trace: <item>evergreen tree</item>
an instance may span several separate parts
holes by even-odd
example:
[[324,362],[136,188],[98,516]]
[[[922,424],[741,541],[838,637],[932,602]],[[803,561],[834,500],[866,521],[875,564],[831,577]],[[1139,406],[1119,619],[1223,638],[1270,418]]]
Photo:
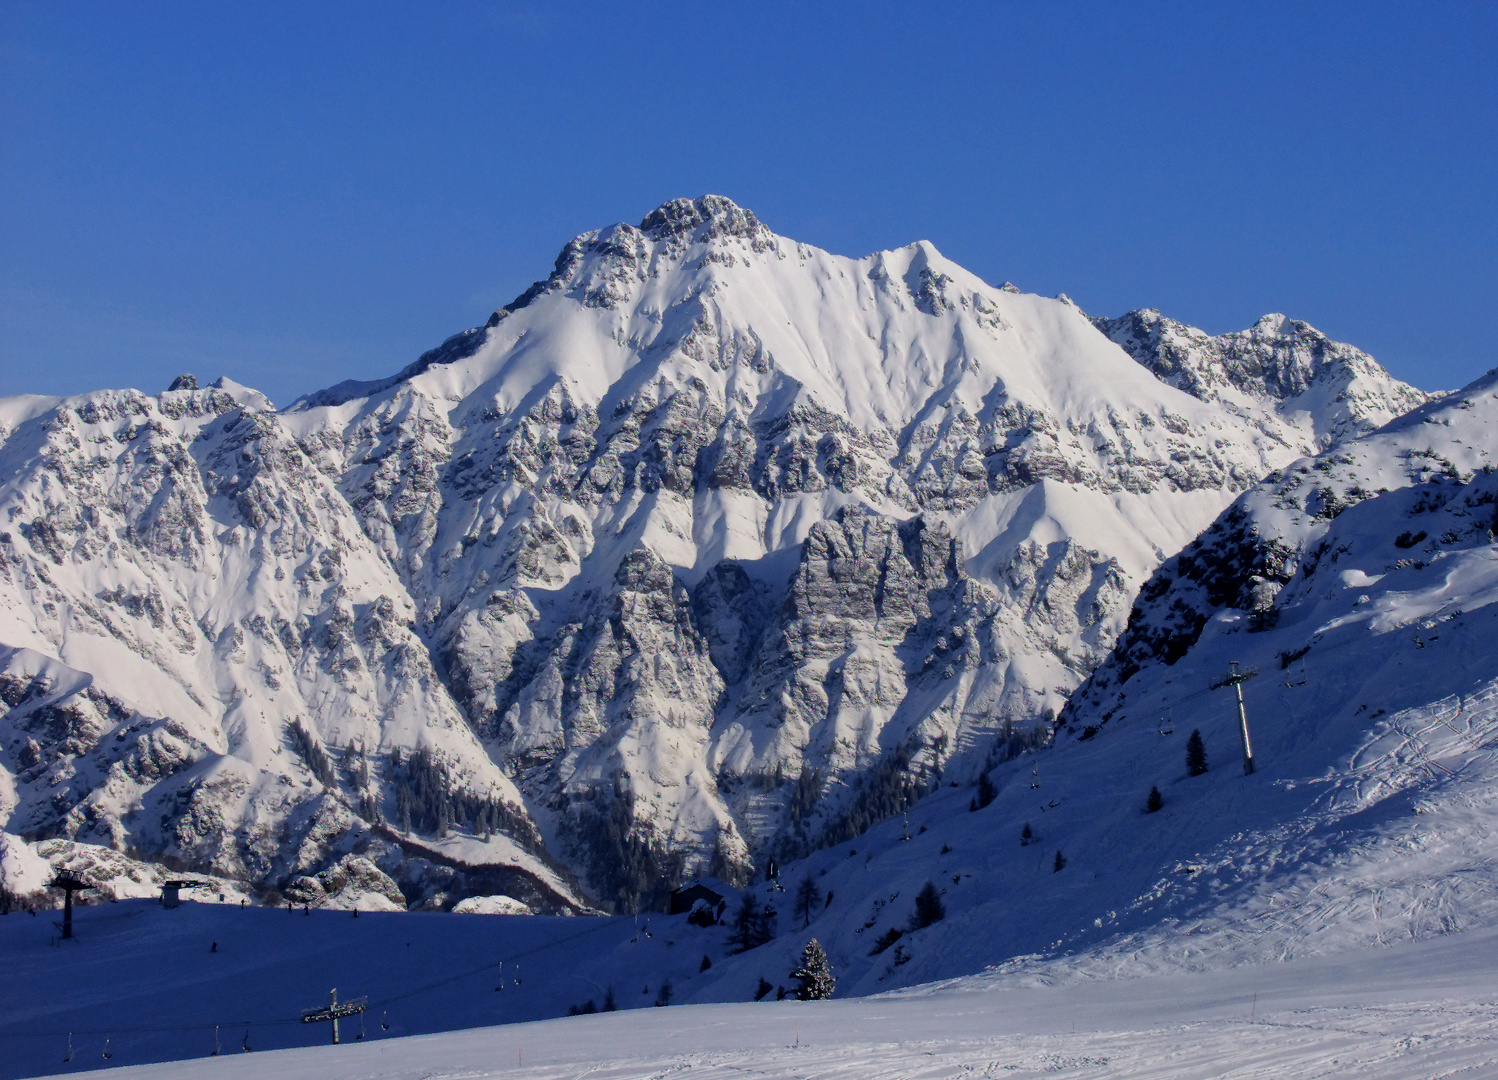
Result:
[[670,980],[666,980],[660,986],[654,1004],[658,1007],[664,1007],[669,1006],[672,1002],[674,991],[673,985]]
[[1066,860],[1059,848],[1056,853],[1053,868],[1053,873],[1059,873],[1066,865]]
[[977,787],[977,792],[970,804],[970,810],[974,811],[984,808],[992,803],[997,794],[997,789],[985,771],[980,776]]
[[1194,729],[1188,739],[1186,753],[1186,762],[1188,774],[1194,777],[1202,774],[1209,770],[1206,753],[1199,729]]
[[769,994],[773,988],[769,982],[762,976],[760,976],[754,998],[755,1001],[759,1001]]
[[606,1012],[617,1011],[617,1001],[613,987],[610,985],[607,989],[604,997],[602,1009]]
[[764,916],[757,897],[751,892],[746,892],[735,917],[733,934],[731,939],[741,953],[762,944],[761,938]]
[[1023,827],[1021,835],[1021,846],[1028,846],[1034,839],[1034,833],[1030,823],[1026,822]]
[[292,746],[303,759],[312,775],[328,789],[337,789],[337,779],[331,759],[316,737],[299,719],[294,719],[289,728],[289,735]]
[[833,994],[836,983],[825,951],[816,939],[812,939],[805,947],[798,965],[789,975],[796,983],[795,996],[801,1000],[820,1000],[830,998]]
[[[816,846],[829,847],[861,835],[873,825],[905,811],[930,790],[928,782],[916,779],[911,773],[912,747],[903,744],[885,756],[872,772],[858,782],[855,796],[842,814],[827,824]],[[818,772],[816,794],[820,794],[822,779]]]
[[816,905],[821,902],[821,893],[809,875],[803,879],[798,887],[795,899],[794,914],[803,917],[803,927],[809,926],[809,918]]
[[909,921],[909,927],[912,932],[928,926],[944,918],[945,912],[939,891],[932,881],[928,880],[916,896],[914,910]]
[[754,946],[764,944],[775,938],[777,931],[777,911],[773,905],[767,903],[761,910],[755,930]]
[[1148,813],[1153,813],[1159,811],[1163,806],[1163,797],[1156,786],[1152,786],[1151,790],[1147,799],[1146,809]]
[[699,968],[699,972],[705,971],[712,967],[712,963],[709,957],[704,954]]

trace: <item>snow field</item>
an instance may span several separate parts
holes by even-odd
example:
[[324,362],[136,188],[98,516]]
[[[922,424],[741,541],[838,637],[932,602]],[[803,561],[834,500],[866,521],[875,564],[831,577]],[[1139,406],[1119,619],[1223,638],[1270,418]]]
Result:
[[622,1080],[647,1077],[750,1078],[1147,1077],[1168,1080],[1350,1076],[1407,1080],[1418,1077],[1489,1076],[1498,1068],[1498,934],[1486,931],[1359,954],[1183,975],[1044,986],[1017,979],[976,990],[958,986],[860,1000],[696,1006],[614,1013],[453,1033],[131,1067],[118,1072],[122,1080],[255,1077],[259,1080],[424,1080],[497,1078]]

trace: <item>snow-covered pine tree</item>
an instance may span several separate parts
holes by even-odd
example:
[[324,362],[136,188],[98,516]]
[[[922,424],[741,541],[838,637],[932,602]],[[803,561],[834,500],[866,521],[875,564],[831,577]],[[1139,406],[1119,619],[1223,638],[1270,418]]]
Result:
[[789,975],[796,983],[795,996],[801,1000],[820,1000],[830,998],[835,990],[836,981],[825,951],[816,939],[811,939],[804,948],[799,964]]
[[1209,770],[1206,753],[1199,729],[1194,729],[1188,739],[1186,753],[1186,763],[1189,775],[1194,777],[1202,774]]

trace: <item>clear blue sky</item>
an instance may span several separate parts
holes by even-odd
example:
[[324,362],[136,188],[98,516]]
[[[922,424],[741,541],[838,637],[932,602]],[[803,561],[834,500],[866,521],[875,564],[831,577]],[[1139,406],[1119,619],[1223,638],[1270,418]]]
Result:
[[1428,389],[1459,385],[1493,366],[1498,264],[1498,4],[1084,3],[507,4],[482,2],[234,4],[4,0],[0,5],[0,393],[68,393],[121,384],[157,391],[178,371],[238,379],[282,401],[343,378],[387,375],[543,277],[570,235],[621,220],[636,221],[666,198],[717,191],[753,209],[777,232],[852,256],[924,238],[984,278],[1047,294],[1064,291],[1094,314],[1150,306],[1214,332],[1242,328],[1267,311],[1283,311],[1369,350],[1398,375]]

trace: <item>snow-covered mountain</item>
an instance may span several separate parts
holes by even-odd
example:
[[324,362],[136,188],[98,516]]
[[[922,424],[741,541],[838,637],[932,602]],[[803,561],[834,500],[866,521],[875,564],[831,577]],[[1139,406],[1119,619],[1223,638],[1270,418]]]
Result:
[[1350,345],[1333,341],[1307,323],[1278,314],[1267,314],[1248,330],[1214,336],[1146,309],[1115,318],[1093,318],[1094,325],[1164,382],[1234,413],[1269,436],[1310,455],[1371,430],[1423,403],[1428,395],[1393,379],[1367,354]]
[[1301,324],[1262,322],[1233,345],[1142,312],[1099,329],[1071,303],[988,286],[923,243],[854,260],[781,238],[730,201],[708,195],[568,242],[548,279],[393,377],[313,393],[283,412],[234,384],[0,401],[0,747],[0,810],[11,833],[72,836],[270,885],[365,853],[417,895],[436,866],[511,874],[507,891],[541,908],[581,903],[569,866],[603,902],[636,905],[688,870],[740,879],[763,854],[794,855],[850,836],[944,778],[970,779],[1052,714],[1114,644],[1141,583],[1262,476],[1309,451],[1375,427],[1425,397]]
[[459,793],[466,824],[506,831],[482,861],[518,865],[547,902],[567,904],[568,894],[532,853],[540,846],[515,786],[487,755],[447,693],[415,628],[411,600],[386,559],[368,542],[336,485],[315,468],[264,397],[225,382],[208,390],[187,386],[150,397],[133,391],[103,392],[72,400],[10,399],[0,403],[6,470],[0,502],[0,697],[7,768],[0,776],[0,806],[9,832],[42,837],[58,834],[126,851],[136,850],[255,883],[307,872],[372,841],[382,812],[399,822],[398,802],[419,795],[418,816],[453,812],[428,786]]
[[[9,919],[1,927],[22,978],[8,982],[0,1073],[19,1076],[52,1066],[76,1036],[80,1067],[101,1064],[100,1045],[113,1046],[114,1064],[209,1054],[224,1033],[258,1049],[311,1044],[316,1037],[287,1020],[324,985],[372,998],[370,1033],[382,1057],[422,1076],[438,1058],[479,1073],[520,1045],[537,1075],[611,1067],[621,1075],[672,1069],[739,1071],[766,1060],[829,1075],[854,1062],[901,1072],[934,1060],[953,1075],[1000,1061],[1023,1073],[1121,1062],[1144,1075],[1203,1075],[1253,1039],[1255,1060],[1271,1073],[1417,1075],[1491,1071],[1490,976],[1498,915],[1498,661],[1498,471],[1498,372],[1328,453],[1295,461],[1244,493],[1202,536],[1153,574],[1114,653],[1072,698],[1050,747],[985,769],[983,785],[947,780],[907,812],[728,895],[727,925],[701,925],[686,915],[571,919],[438,917],[295,918],[221,903],[174,913],[141,904],[86,909],[81,950],[50,949],[44,920]],[[825,944],[842,998],[907,988],[857,1005],[773,1004],[808,939]],[[492,1030],[402,1046],[385,1037],[547,1017],[598,1005],[646,1013]],[[363,1052],[278,1055],[288,1075],[364,1068]],[[1255,771],[1241,767],[1236,691],[1222,677],[1236,660],[1253,737]],[[985,1043],[1000,1022],[1052,1036],[1047,1054]],[[42,882],[47,869],[28,849],[0,841],[0,870]],[[743,951],[734,924],[746,897],[766,910],[762,943]],[[652,1002],[738,1003],[662,1022]],[[1202,736],[1209,768],[1193,776],[1186,747],[1192,731]],[[250,1069],[237,1055],[179,1069]],[[37,845],[49,859],[79,857],[52,839]],[[836,1032],[857,1017],[868,1025],[856,1040]],[[188,1006],[173,989],[188,982],[196,988]],[[147,971],[136,960],[146,946],[158,963]]]

